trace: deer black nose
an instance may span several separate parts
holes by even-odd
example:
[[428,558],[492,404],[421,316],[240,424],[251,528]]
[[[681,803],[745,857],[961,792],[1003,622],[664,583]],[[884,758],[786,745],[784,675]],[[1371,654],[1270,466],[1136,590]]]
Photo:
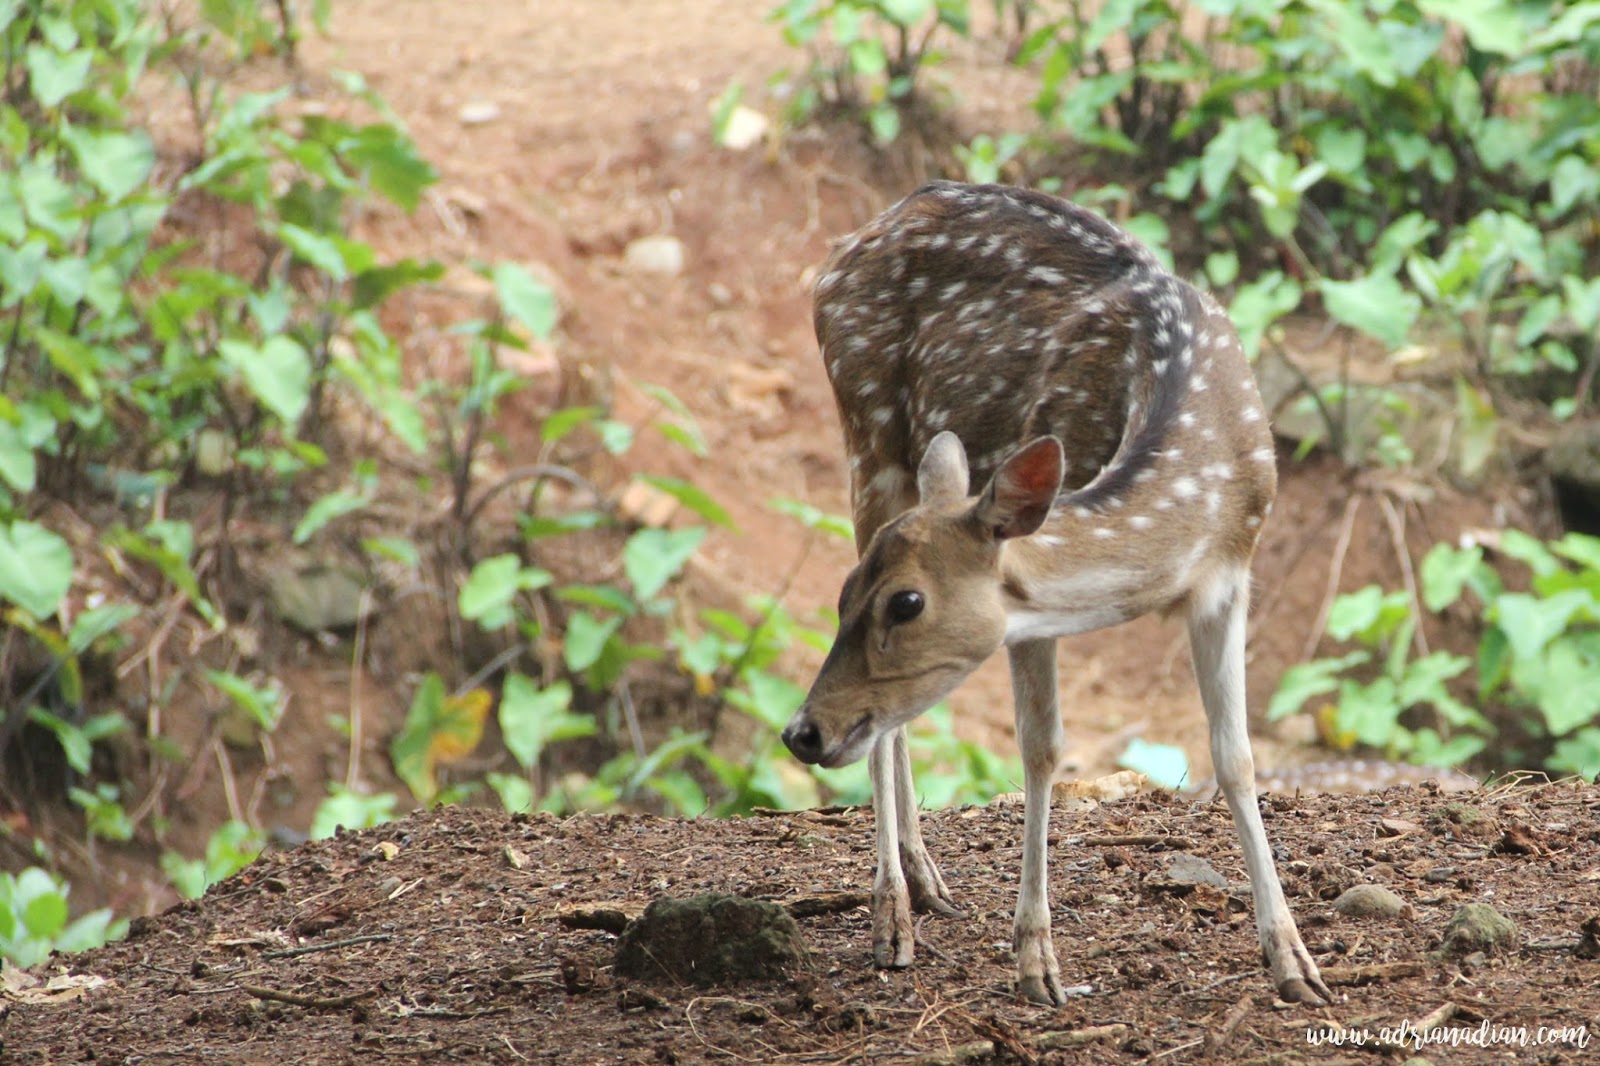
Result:
[[783,741],[793,754],[804,763],[816,764],[822,758],[822,738],[820,730],[814,722],[808,719],[796,718],[783,730],[782,737]]

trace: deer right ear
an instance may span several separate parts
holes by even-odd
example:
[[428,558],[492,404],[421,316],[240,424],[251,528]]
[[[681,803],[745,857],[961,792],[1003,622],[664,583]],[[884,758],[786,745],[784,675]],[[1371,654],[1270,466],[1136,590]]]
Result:
[[1038,530],[1048,516],[1060,489],[1065,466],[1063,446],[1055,436],[1045,436],[1035,440],[1010,457],[997,471],[974,510],[975,517],[999,539],[1027,536]]
[[951,431],[942,431],[932,440],[919,466],[917,478],[920,502],[926,504],[941,499],[961,499],[967,496],[969,489],[969,473],[965,450],[959,438]]

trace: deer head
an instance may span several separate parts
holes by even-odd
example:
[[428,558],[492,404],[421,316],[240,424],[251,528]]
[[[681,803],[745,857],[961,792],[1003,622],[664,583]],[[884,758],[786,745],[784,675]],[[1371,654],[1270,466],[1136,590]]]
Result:
[[917,479],[920,503],[877,530],[840,593],[838,635],[805,701],[783,732],[783,741],[801,761],[837,768],[865,756],[878,736],[915,718],[950,692],[1005,642],[1006,614],[1000,567],[1002,542],[1034,533],[1048,517],[1063,479],[1063,447],[1055,437],[1038,437],[1007,460],[978,497],[968,497],[968,466],[963,445],[952,432],[934,437],[920,464]]

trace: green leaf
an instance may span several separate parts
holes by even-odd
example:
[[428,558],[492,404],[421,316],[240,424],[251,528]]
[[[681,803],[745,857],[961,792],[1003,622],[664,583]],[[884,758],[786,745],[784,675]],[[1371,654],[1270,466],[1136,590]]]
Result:
[[531,273],[517,263],[501,262],[495,266],[492,276],[502,308],[509,317],[523,326],[536,338],[546,339],[552,334],[558,319],[558,308],[554,292],[549,286],[534,278]]
[[1353,281],[1343,282],[1324,278],[1318,284],[1327,311],[1334,318],[1373,337],[1393,349],[1404,345],[1411,329],[1421,312],[1421,298],[1401,286],[1392,274],[1374,274]]
[[114,204],[121,201],[145,183],[154,167],[155,149],[148,136],[141,130],[130,132],[84,129],[68,126],[63,131],[62,137],[72,149],[84,176],[104,194],[108,202]]
[[1595,598],[1585,590],[1571,589],[1543,599],[1520,593],[1507,593],[1497,600],[1491,612],[1497,627],[1505,634],[1514,657],[1523,663],[1534,660],[1551,640],[1564,631],[1574,614],[1582,609],[1594,607]]
[[490,703],[490,695],[484,689],[472,689],[457,696],[447,696],[439,674],[429,672],[419,687],[409,708],[403,729],[391,744],[390,753],[396,773],[419,800],[431,804],[438,793],[435,771],[438,763],[456,761],[473,751],[480,742]]
[[1477,545],[1464,549],[1457,549],[1446,543],[1437,543],[1424,557],[1419,567],[1422,601],[1429,611],[1438,612],[1456,601],[1468,583],[1483,565],[1483,548]]
[[294,544],[303,544],[328,523],[342,516],[364,509],[372,502],[371,494],[355,493],[345,490],[336,490],[321,497],[310,506],[293,531],[292,540]]
[[242,340],[230,339],[219,342],[219,353],[225,363],[241,374],[252,392],[263,405],[289,427],[296,425],[309,402],[312,367],[309,356],[300,344],[287,336],[278,335],[270,338],[258,347]]
[[642,529],[632,535],[623,550],[624,569],[640,601],[650,600],[670,581],[676,577],[704,539],[706,531],[703,527],[678,530]]
[[361,128],[352,142],[345,146],[344,155],[349,162],[364,170],[373,188],[408,212],[415,210],[423,190],[438,180],[438,174],[428,162],[419,155],[415,145],[402,131],[387,123],[375,123]]
[[46,871],[36,867],[28,867],[17,878],[16,903],[20,904],[21,924],[31,936],[48,941],[53,940],[56,934],[66,926],[69,913],[64,891]]
[[519,673],[512,673],[507,677],[501,696],[499,711],[499,722],[506,747],[524,769],[534,769],[548,744],[594,735],[597,727],[593,716],[571,712],[572,689],[567,682],[561,681],[540,690],[532,680]]
[[28,443],[20,429],[8,422],[0,421],[0,478],[21,494],[31,493],[36,485],[37,465],[33,446]]
[[474,621],[487,630],[497,630],[512,621],[511,605],[519,591],[539,589],[549,584],[553,577],[548,572],[537,568],[523,567],[517,555],[508,553],[483,560],[476,565],[458,594],[458,607],[463,618]]
[[394,793],[380,793],[368,796],[339,787],[330,788],[330,795],[320,803],[313,817],[309,832],[312,839],[330,838],[339,826],[352,830],[367,828],[392,820],[398,800]]
[[676,499],[702,518],[728,529],[737,529],[727,511],[716,502],[706,491],[691,483],[680,479],[654,475],[641,475],[640,479]]
[[880,0],[880,7],[886,17],[898,26],[909,27],[921,22],[933,8],[932,0]]
[[274,731],[280,723],[286,704],[285,696],[275,681],[260,687],[231,672],[208,670],[203,674],[208,681],[255,721],[262,731],[269,733]]
[[336,281],[346,281],[350,274],[350,268],[341,245],[330,237],[295,224],[286,222],[277,226],[277,235],[295,256]]
[[1371,655],[1364,651],[1356,651],[1336,659],[1323,659],[1293,666],[1286,670],[1268,708],[1268,721],[1275,721],[1298,712],[1308,699],[1335,691],[1338,686],[1337,677],[1347,669],[1370,661]]
[[1524,49],[1526,35],[1518,15],[1519,5],[1506,3],[1502,0],[1418,0],[1418,8],[1431,17],[1463,28],[1471,45],[1480,51],[1495,55],[1516,56]]
[[587,612],[580,611],[570,615],[563,641],[563,658],[568,669],[574,673],[582,672],[595,664],[604,652],[607,643],[624,622],[621,617],[611,617],[602,621]]
[[55,108],[67,97],[81,90],[87,82],[95,51],[87,46],[65,54],[46,44],[36,43],[28,47],[25,56],[30,88],[35,99],[46,108]]
[[1600,632],[1590,631],[1580,634],[1569,634],[1553,641],[1548,647],[1539,678],[1539,708],[1551,736],[1563,736],[1583,726],[1593,725],[1600,716]]
[[73,558],[71,548],[64,539],[39,524],[19,520],[6,527],[0,527],[0,597],[15,603],[35,619],[44,620],[54,616],[61,601],[72,584]]
[[533,811],[537,796],[532,785],[527,779],[516,775],[494,772],[489,772],[484,777],[497,796],[504,810],[510,813],[527,813]]

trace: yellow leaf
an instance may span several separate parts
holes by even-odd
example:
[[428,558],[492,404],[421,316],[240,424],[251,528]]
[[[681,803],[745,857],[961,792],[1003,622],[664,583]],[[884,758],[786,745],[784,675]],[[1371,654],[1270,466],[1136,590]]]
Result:
[[446,698],[430,738],[428,753],[431,763],[446,764],[460,760],[472,752],[481,741],[485,722],[493,701],[490,692],[481,688],[474,688],[462,694]]

